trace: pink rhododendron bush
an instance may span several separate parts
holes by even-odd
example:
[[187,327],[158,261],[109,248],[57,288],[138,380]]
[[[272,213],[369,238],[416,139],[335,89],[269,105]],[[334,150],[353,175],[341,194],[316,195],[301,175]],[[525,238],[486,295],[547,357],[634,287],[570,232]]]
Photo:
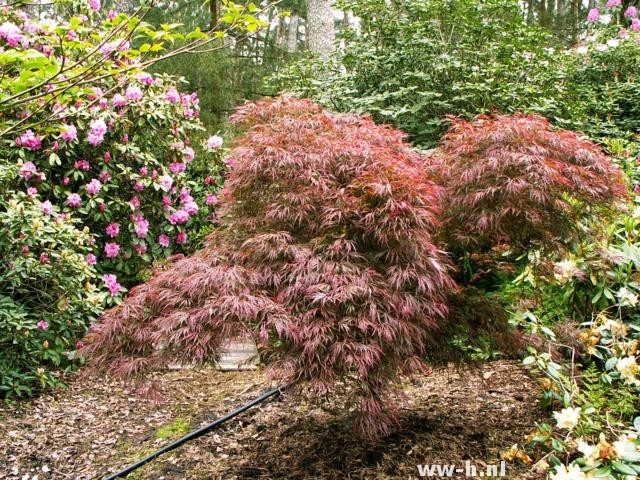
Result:
[[[222,138],[203,136],[196,95],[179,91],[176,80],[147,73],[145,68],[165,56],[209,46],[214,39],[197,30],[185,36],[164,25],[159,31],[135,17],[101,10],[99,1],[92,1],[84,13],[62,21],[32,19],[20,10],[7,7],[0,10],[0,136],[2,140],[0,150],[0,395],[29,394],[34,386],[54,385],[58,375],[49,370],[72,363],[90,323],[105,305],[117,304],[126,290],[152,262],[186,250],[195,233],[213,217],[222,165]],[[244,28],[256,20],[230,2],[224,16],[229,28]],[[195,159],[199,176],[190,174]],[[164,52],[170,41],[175,50]]]

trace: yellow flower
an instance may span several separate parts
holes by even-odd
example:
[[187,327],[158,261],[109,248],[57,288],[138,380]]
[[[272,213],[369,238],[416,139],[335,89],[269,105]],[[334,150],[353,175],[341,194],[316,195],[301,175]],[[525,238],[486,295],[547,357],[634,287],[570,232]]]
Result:
[[571,431],[578,423],[580,418],[580,414],[581,408],[579,407],[575,408],[569,407],[564,409],[559,412],[554,412],[553,415],[556,420],[558,428],[565,428]]
[[582,439],[578,439],[577,446],[577,450],[582,453],[585,459],[587,466],[593,466],[599,456],[598,447],[597,445],[591,445],[586,442]]
[[631,384],[640,385],[640,381],[637,377],[638,371],[638,366],[636,360],[634,356],[630,356],[619,359],[616,365],[616,369],[620,372],[622,381],[627,384]]
[[584,480],[588,477],[581,471],[580,467],[573,465],[567,466],[561,465],[557,466],[555,472],[550,475],[550,480]]
[[640,453],[637,446],[634,442],[635,438],[624,434],[623,433],[618,440],[613,443],[613,447],[616,453],[616,456],[622,459],[632,460],[635,461]]

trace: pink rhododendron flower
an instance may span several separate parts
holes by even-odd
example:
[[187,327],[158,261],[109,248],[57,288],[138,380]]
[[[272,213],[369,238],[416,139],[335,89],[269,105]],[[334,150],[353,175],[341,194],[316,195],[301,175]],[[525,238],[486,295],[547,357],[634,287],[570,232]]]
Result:
[[184,204],[184,210],[191,216],[196,214],[199,210],[199,209],[198,205],[194,202],[188,202]]
[[63,180],[63,186],[68,186],[70,183],[70,178],[68,177],[64,177]]
[[128,101],[127,100],[123,95],[119,94],[115,94],[112,99],[111,102],[114,107],[123,107],[128,105]]
[[38,194],[38,190],[34,187],[31,187],[27,188],[27,193],[30,197],[34,196]]
[[640,31],[640,19],[636,18],[634,18],[631,23],[630,29],[633,31]]
[[140,181],[136,181],[136,182],[134,185],[134,189],[136,192],[140,192],[144,190],[144,184]]
[[99,175],[99,178],[101,182],[106,183],[111,179],[111,175],[109,171],[107,170],[102,170]]
[[637,17],[638,13],[638,11],[636,7],[632,5],[633,6],[629,6],[624,13],[624,16],[628,18],[633,18]]
[[111,155],[108,151],[104,153],[104,161],[105,163],[109,163],[111,159]]
[[86,189],[88,194],[91,195],[96,195],[100,192],[102,185],[100,181],[96,179],[92,179],[89,184],[86,185]]
[[182,188],[180,194],[180,198],[181,202],[189,202],[193,201],[193,196],[192,198],[190,189],[185,187],[186,188]]
[[189,213],[185,210],[176,210],[176,211],[172,213],[169,217],[169,222],[173,225],[179,224],[183,224],[188,222],[190,217]]
[[99,11],[101,7],[100,0],[89,0],[89,5],[91,9],[95,12],[97,12]]
[[41,202],[40,207],[45,214],[50,215],[51,215],[53,211],[53,207],[52,203],[49,200],[45,200],[47,201]]
[[105,231],[106,235],[112,238],[113,238],[117,237],[119,233],[120,227],[118,223],[111,223],[106,227]]
[[10,22],[4,22],[0,27],[0,38],[4,38],[10,47],[15,47],[21,44],[26,47],[28,45],[28,41],[27,37],[23,34],[20,28],[14,24]]
[[139,169],[139,172],[142,177],[146,177],[147,173],[148,175],[148,171],[147,167],[144,167],[144,166]]
[[110,242],[105,244],[104,249],[105,255],[106,253],[107,258],[114,258],[118,255],[120,248],[119,244],[118,244],[114,242]]
[[162,186],[167,189],[171,188],[173,184],[173,180],[170,176],[165,174],[166,175],[161,176],[159,181],[160,181],[161,186]]
[[598,9],[596,8],[592,8],[589,12],[587,18],[588,22],[597,22],[600,17],[600,13]]
[[43,252],[40,254],[39,261],[44,264],[48,264],[50,260],[48,254],[44,252]]
[[183,151],[184,156],[186,161],[189,162],[193,161],[195,154],[194,150],[190,147],[186,147]]
[[129,142],[129,138],[128,134],[124,134],[122,140],[123,143],[125,144]]
[[208,194],[206,200],[206,205],[210,206],[218,203],[218,199],[215,195],[211,194]]
[[19,173],[25,180],[29,180],[32,176],[36,174],[37,172],[36,165],[29,161],[23,164],[19,169]]
[[110,10],[108,13],[108,16],[109,20],[113,20],[116,16],[116,12],[114,10]]
[[90,165],[88,161],[82,159],[74,162],[74,167],[79,170],[87,171],[90,169]]
[[147,252],[147,245],[145,244],[138,244],[134,245],[134,248],[139,255],[142,255]]
[[213,150],[219,149],[223,144],[223,139],[219,136],[215,135],[208,138],[206,144],[208,149]]
[[98,209],[99,207],[100,212],[105,212],[107,208],[107,207],[106,203],[102,202],[98,204]]
[[154,81],[153,76],[147,72],[138,73],[135,77],[138,81],[146,85],[153,85]]
[[130,200],[131,205],[135,208],[133,209],[139,209],[140,207],[140,202],[138,197],[136,196],[132,196]]
[[176,103],[180,102],[180,96],[178,92],[174,87],[170,87],[165,94],[165,98],[168,102],[172,103]]
[[627,30],[625,29],[621,29],[618,34],[620,38],[627,38],[628,36],[629,35]]
[[188,237],[186,232],[179,232],[176,236],[176,243],[179,244],[183,244],[187,242],[188,241]]
[[121,290],[122,286],[118,283],[116,275],[110,274],[105,274],[102,278],[103,282],[110,292],[112,296],[117,296]]
[[27,256],[29,254],[30,250],[28,246],[22,246],[21,250],[24,256]]
[[104,140],[104,136],[107,130],[107,127],[104,121],[100,119],[98,119],[91,122],[90,126],[91,130],[89,134],[87,139],[88,143],[94,146],[101,144]]
[[178,174],[186,171],[186,164],[184,163],[171,163],[169,167],[170,172],[174,174]]
[[29,129],[17,138],[15,142],[16,146],[25,147],[33,151],[39,150],[41,147],[41,139],[35,135],[31,129]]
[[76,139],[77,137],[77,130],[75,126],[71,125],[64,125],[61,129],[61,138],[66,141],[72,141]]
[[636,194],[640,193],[640,185],[636,185],[633,190]]
[[65,203],[70,207],[73,208],[78,208],[81,204],[81,197],[78,193],[73,193],[69,195],[68,196]]
[[69,30],[66,35],[69,40],[73,40],[77,39],[77,33],[73,30]]
[[609,8],[617,7],[621,5],[621,0],[608,0],[606,5],[608,9]]
[[85,256],[85,260],[88,265],[92,266],[96,264],[97,262],[97,257],[93,254],[90,253]]
[[147,236],[149,227],[149,221],[141,217],[142,218],[138,218],[136,222],[134,227],[136,235],[139,238],[144,238]]
[[76,343],[76,349],[79,349],[77,350],[84,348],[84,343],[80,340],[79,339]]
[[215,183],[215,179],[213,177],[209,176],[207,176],[204,180],[204,182],[203,182],[205,186],[208,186],[214,183]]
[[125,95],[128,100],[132,101],[136,101],[142,99],[143,95],[143,93],[141,89],[136,85],[130,85],[126,90]]
[[170,243],[170,238],[165,234],[161,234],[158,238],[158,244],[164,248],[165,248],[169,247]]
[[47,330],[49,326],[48,322],[47,322],[44,320],[39,320],[36,325],[38,329],[43,330]]
[[59,143],[57,140],[53,142],[52,148],[54,152],[57,152],[59,149]]

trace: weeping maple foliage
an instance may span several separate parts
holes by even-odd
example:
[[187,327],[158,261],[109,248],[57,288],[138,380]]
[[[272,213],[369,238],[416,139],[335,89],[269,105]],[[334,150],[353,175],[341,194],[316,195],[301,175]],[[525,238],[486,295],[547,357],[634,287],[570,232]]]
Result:
[[451,248],[462,246],[467,249],[484,251],[501,246],[518,251],[528,250],[532,244],[549,247],[554,247],[573,237],[584,213],[593,207],[609,204],[625,196],[626,188],[621,172],[597,145],[581,138],[575,132],[552,128],[548,120],[540,116],[520,114],[508,115],[481,115],[470,121],[452,118],[452,125],[442,141],[440,154],[432,160],[432,166],[444,187],[443,206],[445,217],[447,241]]
[[371,437],[387,433],[396,419],[387,395],[398,372],[409,373],[425,369],[423,358],[440,343],[438,336],[447,318],[446,296],[456,289],[445,257],[432,240],[440,225],[440,189],[425,176],[424,159],[404,142],[404,134],[387,126],[378,126],[368,117],[331,114],[309,101],[283,97],[244,105],[230,120],[248,131],[237,143],[228,161],[232,166],[221,200],[221,227],[209,238],[205,248],[190,257],[178,259],[146,283],[133,289],[125,303],[107,312],[88,340],[89,356],[94,368],[126,377],[138,376],[173,361],[200,362],[215,359],[224,340],[235,335],[252,335],[273,376],[318,396],[340,393],[360,412],[354,426],[360,434]]

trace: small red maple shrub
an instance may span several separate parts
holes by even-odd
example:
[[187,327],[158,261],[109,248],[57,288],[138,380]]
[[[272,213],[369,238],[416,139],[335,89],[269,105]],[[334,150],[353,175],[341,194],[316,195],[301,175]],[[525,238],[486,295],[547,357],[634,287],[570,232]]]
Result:
[[423,158],[403,142],[404,134],[387,126],[378,126],[368,117],[331,114],[310,102],[286,97],[253,103],[240,108],[231,121],[249,131],[236,145],[230,159],[232,166],[222,199],[221,229],[211,236],[205,248],[189,258],[179,259],[145,284],[133,289],[125,303],[107,312],[87,345],[95,367],[129,377],[173,361],[204,361],[215,357],[224,338],[247,332],[255,338],[273,375],[285,381],[308,386],[317,396],[344,390],[361,412],[355,428],[368,438],[388,432],[395,418],[384,397],[397,371],[414,372],[424,368],[423,360],[430,349],[439,344],[438,334],[447,316],[446,298],[456,288],[448,273],[447,257],[434,245],[433,236],[440,225],[439,188],[426,177]]
[[498,247],[507,247],[517,251],[528,250],[532,244],[549,247],[557,246],[573,236],[584,213],[593,206],[602,206],[625,196],[626,188],[620,171],[597,145],[581,138],[574,132],[552,128],[548,120],[539,116],[517,114],[513,115],[481,115],[470,121],[455,118],[441,145],[441,154],[433,159],[433,165],[444,187],[443,204],[446,220],[447,242],[452,250],[461,245],[466,249],[484,251]]

